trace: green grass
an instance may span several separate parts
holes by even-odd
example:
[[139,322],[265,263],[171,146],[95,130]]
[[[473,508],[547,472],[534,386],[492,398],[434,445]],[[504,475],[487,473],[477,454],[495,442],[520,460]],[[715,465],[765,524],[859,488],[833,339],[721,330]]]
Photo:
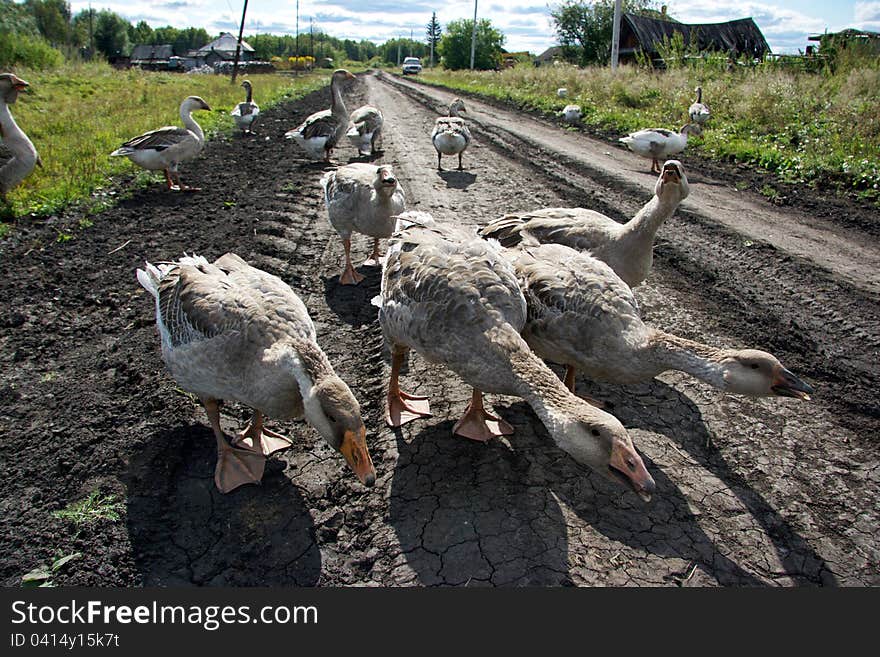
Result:
[[94,490],[87,498],[70,504],[63,509],[52,513],[52,517],[70,522],[78,527],[102,520],[106,520],[114,522],[119,520],[122,503],[118,501],[114,495],[104,495],[98,490]]
[[[48,71],[19,69],[14,72],[32,84],[27,93],[21,94],[12,111],[18,123],[35,144],[44,164],[8,195],[11,207],[6,209],[6,218],[57,213],[72,204],[84,204],[89,211],[96,212],[112,204],[115,198],[101,192],[110,185],[112,177],[141,171],[126,158],[110,158],[108,154],[129,138],[164,125],[180,125],[178,110],[181,101],[188,95],[201,95],[212,108],[211,112],[199,112],[194,115],[207,134],[234,130],[229,111],[244,98],[242,89],[225,76],[154,73],[137,70],[116,71],[107,64],[70,64]],[[279,75],[251,75],[255,99],[264,110],[283,99],[300,97],[328,83],[330,71],[321,71],[298,77]],[[136,175],[134,185],[158,179],[155,174]]]
[[[500,72],[425,70],[419,77],[424,81],[505,101],[520,107],[556,114],[568,103],[581,104],[584,124],[608,131],[624,133],[648,127],[680,128],[687,120],[687,109],[694,99],[693,90],[700,83],[713,114],[702,136],[693,138],[690,147],[705,157],[750,163],[777,174],[785,182],[806,183],[820,187],[831,187],[880,203],[880,61],[875,58],[840,63],[835,72],[810,73],[776,66],[738,67],[729,73],[724,66],[681,67],[660,72],[633,66],[621,67],[615,75],[608,68],[563,66],[540,67],[520,66]],[[568,98],[557,98],[556,89],[568,88]]]

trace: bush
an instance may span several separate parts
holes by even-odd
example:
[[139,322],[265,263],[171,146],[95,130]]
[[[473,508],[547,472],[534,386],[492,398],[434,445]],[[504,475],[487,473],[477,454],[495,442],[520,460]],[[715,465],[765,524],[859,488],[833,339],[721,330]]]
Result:
[[64,62],[64,57],[61,52],[52,47],[43,39],[39,37],[9,32],[0,32],[0,68],[9,68],[17,66],[41,70],[45,70],[59,66]]

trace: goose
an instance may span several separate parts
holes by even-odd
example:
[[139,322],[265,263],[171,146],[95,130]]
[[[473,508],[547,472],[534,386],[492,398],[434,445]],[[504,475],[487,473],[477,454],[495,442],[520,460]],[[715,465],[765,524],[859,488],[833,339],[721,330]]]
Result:
[[350,256],[351,236],[354,231],[374,238],[372,254],[363,264],[369,266],[379,265],[379,238],[389,238],[395,230],[397,216],[405,210],[405,195],[390,165],[376,166],[364,163],[354,163],[340,167],[324,175],[321,180],[330,223],[342,239],[345,253],[345,266],[339,281],[344,285],[356,285],[365,278],[354,270]]
[[638,155],[652,160],[652,173],[660,173],[659,160],[667,158],[683,151],[687,144],[689,134],[701,135],[702,131],[698,124],[686,124],[678,133],[660,128],[652,128],[640,130],[618,140]]
[[253,134],[252,128],[259,114],[259,106],[253,100],[253,91],[251,82],[245,79],[240,86],[244,88],[246,92],[246,100],[237,104],[231,113],[237,127],[241,130],[243,135],[249,134]]
[[684,168],[679,161],[671,160],[664,163],[662,171],[654,187],[654,195],[627,224],[621,224],[598,212],[582,208],[548,208],[525,213],[507,215],[483,228],[480,233],[483,237],[499,239],[503,246],[512,247],[529,240],[541,243],[557,243],[566,245],[580,251],[589,251],[592,255],[608,264],[627,285],[634,287],[644,281],[651,269],[653,261],[653,242],[657,231],[664,221],[671,216],[682,200],[689,195],[689,187]]
[[448,116],[437,118],[431,137],[432,142],[438,154],[438,171],[443,171],[441,161],[443,155],[458,155],[459,165],[457,170],[462,170],[462,154],[471,142],[471,134],[463,119],[459,116],[461,112],[466,112],[465,106],[461,98],[455,98],[448,107]]
[[5,200],[6,194],[22,182],[33,170],[37,165],[42,166],[39,156],[32,142],[17,124],[10,112],[9,107],[17,101],[18,94],[29,86],[28,82],[10,73],[2,73],[0,77],[0,200]]
[[689,107],[689,113],[690,121],[701,126],[705,124],[710,117],[710,111],[708,106],[702,103],[702,90],[701,86],[697,86],[694,91],[697,95],[696,101]]
[[562,118],[569,123],[575,123],[580,120],[582,115],[580,106],[572,104],[565,106],[561,113]]
[[[215,470],[215,484],[224,494],[246,483],[260,483],[267,455],[291,446],[291,440],[262,426],[264,413],[283,420],[304,416],[331,447],[340,452],[364,485],[373,486],[376,476],[366,445],[359,404],[347,386],[336,374],[317,342],[315,328],[304,304],[289,286],[279,278],[249,265],[235,253],[228,253],[211,263],[201,256],[185,256],[177,261],[156,266],[149,264],[136,272],[139,283],[155,298],[156,321],[161,339],[163,360],[180,387],[197,395],[206,409],[217,443],[218,460]],[[255,410],[250,425],[230,443],[220,426],[218,401],[224,399],[237,400]]]
[[568,92],[567,88],[558,88],[556,93],[558,98],[565,98],[568,96]]
[[376,146],[381,143],[382,133],[382,128],[384,121],[381,111],[373,106],[365,105],[351,112],[349,128],[346,135],[352,143],[357,148],[360,155],[372,155],[381,149]]
[[512,263],[527,303],[528,317],[521,335],[538,357],[567,366],[564,383],[573,392],[576,371],[582,371],[592,380],[623,384],[647,381],[667,370],[683,371],[726,392],[755,397],[791,397],[808,400],[814,389],[787,369],[770,353],[754,349],[719,349],[652,328],[643,323],[637,302],[629,286],[605,263],[589,255],[559,244],[544,244],[506,252]]
[[401,229],[392,237],[385,261],[380,294],[373,302],[379,306],[379,322],[391,348],[392,360],[386,410],[386,423],[394,428],[431,413],[427,398],[414,396],[400,390],[399,375],[406,354],[412,348],[428,361],[445,364],[474,389],[466,414],[456,423],[452,433],[481,442],[514,432],[509,424],[484,410],[482,396],[484,392],[522,397],[534,409],[556,444],[576,460],[613,480],[628,486],[647,501],[656,487],[624,427],[615,417],[592,406],[569,391],[553,373],[529,348],[520,335],[526,320],[526,305],[513,269],[497,243],[476,239],[473,233],[455,226],[439,226],[428,213],[409,211],[400,216]]
[[342,96],[341,86],[344,81],[356,78],[350,72],[344,69],[338,69],[332,74],[330,83],[331,99],[331,108],[311,114],[299,126],[285,134],[286,138],[294,140],[311,157],[329,162],[333,149],[346,132],[349,118]]
[[111,156],[125,156],[140,167],[150,170],[164,170],[168,189],[176,191],[199,191],[199,188],[189,187],[182,184],[178,170],[181,163],[193,159],[204,149],[205,137],[200,125],[192,118],[192,111],[212,109],[200,96],[189,96],[181,102],[179,113],[185,127],[168,126],[147,132],[126,142],[119,148],[112,152]]

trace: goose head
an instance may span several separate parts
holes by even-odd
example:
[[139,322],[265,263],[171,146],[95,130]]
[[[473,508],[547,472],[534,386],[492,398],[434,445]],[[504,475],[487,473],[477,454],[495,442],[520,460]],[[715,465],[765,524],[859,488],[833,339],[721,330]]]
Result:
[[24,91],[29,85],[29,83],[15,75],[10,73],[4,73],[0,75],[0,96],[6,104],[12,105],[16,102],[19,92]]
[[815,390],[783,366],[777,358],[771,354],[760,350],[746,349],[725,351],[720,361],[720,367],[723,380],[723,389],[733,393],[756,397],[782,396],[808,400]]
[[307,421],[314,427],[328,444],[342,455],[363,484],[369,488],[375,484],[376,474],[365,440],[366,433],[364,424],[361,418],[359,404],[346,384],[336,376],[332,375],[314,383],[305,401],[304,408]]
[[466,113],[467,111],[463,102],[460,98],[455,98],[450,104],[448,109],[449,111],[449,116],[458,117],[462,112]]
[[342,83],[347,80],[355,79],[354,75],[348,71],[344,69],[338,69],[333,72],[331,79],[331,85],[337,85]]
[[656,196],[662,200],[667,200],[672,202],[679,203],[689,195],[689,186],[683,165],[679,160],[668,160],[663,164],[660,175],[655,186],[654,192]]
[[377,193],[384,196],[389,197],[393,195],[397,189],[398,185],[398,181],[394,174],[392,167],[388,165],[378,166],[373,182],[373,186]]
[[560,446],[578,462],[589,467],[606,478],[633,490],[645,501],[649,501],[656,487],[654,480],[647,471],[641,458],[635,449],[628,433],[621,423],[613,416],[595,409],[579,399],[577,409],[568,412],[557,437]]
[[699,124],[695,123],[689,123],[682,127],[679,134],[686,136],[692,134],[698,136],[702,134],[702,129]]
[[180,108],[181,114],[188,113],[199,110],[206,110],[210,111],[211,107],[199,96],[188,96],[182,103]]
[[246,91],[251,91],[252,89],[252,85],[250,81],[248,80],[243,80],[240,86],[244,88],[245,88]]

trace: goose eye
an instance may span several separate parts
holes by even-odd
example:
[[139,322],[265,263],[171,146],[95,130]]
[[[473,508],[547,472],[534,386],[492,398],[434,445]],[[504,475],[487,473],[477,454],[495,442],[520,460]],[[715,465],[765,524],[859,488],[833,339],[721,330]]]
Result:
[[751,367],[751,369],[759,369],[759,365],[757,364],[753,364],[749,367]]
[[626,463],[628,468],[631,472],[635,472],[636,468],[636,466],[635,461],[631,458],[627,458]]
[[600,436],[600,431],[597,429],[593,428],[591,431],[591,433],[592,435],[597,437]]

